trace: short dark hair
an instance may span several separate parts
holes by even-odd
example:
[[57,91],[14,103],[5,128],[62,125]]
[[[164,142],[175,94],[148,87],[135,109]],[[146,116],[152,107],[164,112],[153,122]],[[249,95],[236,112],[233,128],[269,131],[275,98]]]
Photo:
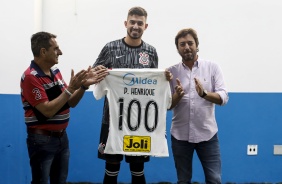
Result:
[[136,15],[140,16],[144,16],[147,20],[147,12],[144,8],[136,6],[137,7],[132,7],[128,12],[128,16]]
[[177,50],[178,48],[178,39],[184,37],[189,34],[193,37],[196,43],[197,48],[199,44],[199,42],[198,38],[197,33],[194,29],[190,28],[185,28],[187,29],[183,29],[178,32],[175,38],[175,43]]
[[50,42],[51,38],[56,38],[57,36],[53,34],[46,32],[37,32],[31,36],[31,48],[33,55],[33,56],[38,57],[40,56],[40,52],[41,48],[45,48],[47,50],[49,49],[51,45]]

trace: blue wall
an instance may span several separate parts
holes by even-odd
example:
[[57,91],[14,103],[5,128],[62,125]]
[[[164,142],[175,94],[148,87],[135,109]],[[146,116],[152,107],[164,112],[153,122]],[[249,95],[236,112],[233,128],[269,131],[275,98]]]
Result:
[[[221,146],[223,173],[222,178],[224,183],[229,182],[241,183],[246,182],[282,182],[282,156],[273,155],[273,145],[282,144],[282,118],[280,110],[282,102],[282,94],[278,93],[230,93],[230,102],[225,106],[221,107],[217,107],[216,111],[219,130],[219,135]],[[91,92],[86,92],[85,96],[77,107],[71,110],[71,120],[68,130],[71,150],[70,167],[68,180],[72,182],[102,182],[104,171],[104,161],[97,159],[97,149],[100,127],[103,100],[95,101]],[[19,95],[12,95],[0,94],[1,109],[0,112],[1,117],[0,134],[0,183],[19,184],[17,183],[25,184],[30,183],[30,172],[28,156],[25,142],[26,136],[23,112]],[[170,139],[168,139],[170,153],[170,157],[166,158],[151,158],[150,162],[146,164],[146,171],[147,183],[165,181],[174,183],[176,180],[176,175],[170,147]],[[193,181],[204,182],[203,173],[200,164],[196,155],[194,156],[194,166]],[[126,163],[122,162],[119,178],[120,182],[130,182],[130,172]],[[247,144],[258,144],[258,156],[247,156]],[[169,130],[172,115],[169,110],[167,118],[167,123],[168,137],[170,137]]]

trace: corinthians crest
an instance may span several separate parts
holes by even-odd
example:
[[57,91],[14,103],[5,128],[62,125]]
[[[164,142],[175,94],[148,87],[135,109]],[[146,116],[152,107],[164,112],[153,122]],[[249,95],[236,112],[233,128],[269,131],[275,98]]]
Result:
[[149,65],[149,55],[145,52],[140,52],[139,54],[140,58],[139,59],[139,63],[143,65]]

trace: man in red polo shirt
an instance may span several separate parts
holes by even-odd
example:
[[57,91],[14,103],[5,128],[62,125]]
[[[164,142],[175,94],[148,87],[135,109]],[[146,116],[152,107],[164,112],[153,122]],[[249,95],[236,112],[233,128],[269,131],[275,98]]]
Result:
[[45,32],[39,32],[31,36],[31,47],[34,57],[34,59],[21,77],[21,95],[24,111],[25,109],[25,122],[27,126],[27,144],[32,174],[32,184],[47,184],[50,176],[50,184],[65,184],[68,174],[69,152],[69,144],[66,129],[68,125],[70,114],[69,107],[75,107],[83,96],[85,91],[90,85],[101,81],[107,74],[107,69],[102,66],[97,66],[94,70],[89,67],[87,70],[82,70],[75,75],[72,69],[69,85],[67,85],[63,79],[59,69],[53,66],[58,63],[58,57],[63,54],[56,41],[56,35]]

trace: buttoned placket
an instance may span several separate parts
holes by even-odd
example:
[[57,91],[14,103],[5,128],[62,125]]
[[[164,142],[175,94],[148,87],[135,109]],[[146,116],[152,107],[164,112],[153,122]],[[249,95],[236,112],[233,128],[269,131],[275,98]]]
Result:
[[195,103],[197,96],[195,95],[198,95],[195,89],[195,83],[194,78],[196,77],[197,69],[199,68],[194,65],[191,71],[188,67],[189,79],[189,97],[190,111],[189,128],[189,140],[191,140],[195,139],[195,132],[193,131],[195,128],[193,123],[195,116]]

